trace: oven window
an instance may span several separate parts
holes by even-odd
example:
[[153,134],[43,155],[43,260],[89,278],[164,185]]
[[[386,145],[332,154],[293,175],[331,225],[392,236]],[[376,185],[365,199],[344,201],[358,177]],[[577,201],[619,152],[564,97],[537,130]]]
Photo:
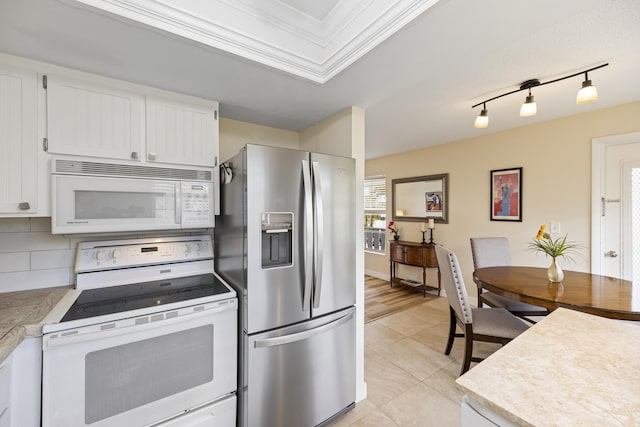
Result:
[[75,197],[75,219],[103,219],[126,218],[160,218],[164,217],[165,205],[165,193],[145,192],[126,192],[104,191],[74,191]]
[[199,327],[88,353],[85,357],[85,423],[90,424],[209,382],[213,380],[213,324]]

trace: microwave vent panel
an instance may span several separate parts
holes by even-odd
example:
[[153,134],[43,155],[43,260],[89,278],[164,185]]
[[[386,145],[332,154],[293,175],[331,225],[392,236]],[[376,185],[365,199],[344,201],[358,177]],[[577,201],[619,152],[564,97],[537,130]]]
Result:
[[138,178],[169,179],[172,180],[187,180],[208,181],[212,180],[212,170],[204,170],[171,168],[141,165],[133,165],[93,162],[87,161],[79,161],[63,159],[55,159],[55,174],[61,174],[85,175],[90,176],[112,176]]

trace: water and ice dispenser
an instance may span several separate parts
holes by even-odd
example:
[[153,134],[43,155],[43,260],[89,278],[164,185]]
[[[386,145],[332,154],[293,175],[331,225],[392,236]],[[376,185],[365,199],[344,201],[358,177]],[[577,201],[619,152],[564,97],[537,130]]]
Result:
[[289,266],[292,265],[293,224],[293,213],[270,212],[266,212],[261,215],[262,255],[262,268],[269,268]]

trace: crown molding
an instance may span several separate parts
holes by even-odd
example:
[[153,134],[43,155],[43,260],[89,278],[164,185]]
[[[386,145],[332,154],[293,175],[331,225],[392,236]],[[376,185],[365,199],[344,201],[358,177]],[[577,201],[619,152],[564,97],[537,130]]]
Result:
[[295,1],[263,0],[259,2],[250,2],[246,0],[212,0],[205,2],[190,0],[76,0],[100,11],[126,18],[262,64],[317,83],[325,83],[401,28],[439,1],[436,0],[334,0],[335,5],[319,20],[302,10],[294,7]]

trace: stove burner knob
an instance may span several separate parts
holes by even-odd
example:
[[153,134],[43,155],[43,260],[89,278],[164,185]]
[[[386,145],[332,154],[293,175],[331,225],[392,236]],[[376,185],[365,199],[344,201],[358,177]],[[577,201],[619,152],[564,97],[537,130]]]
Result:
[[99,250],[94,253],[94,258],[97,260],[102,260],[104,257],[104,251]]
[[184,245],[185,253],[187,253],[187,254],[191,252],[191,245],[187,244]]
[[199,252],[201,249],[201,245],[199,243],[195,243],[195,248],[196,252]]
[[120,255],[120,250],[116,249],[115,249],[111,252],[111,256],[113,259],[117,259]]

